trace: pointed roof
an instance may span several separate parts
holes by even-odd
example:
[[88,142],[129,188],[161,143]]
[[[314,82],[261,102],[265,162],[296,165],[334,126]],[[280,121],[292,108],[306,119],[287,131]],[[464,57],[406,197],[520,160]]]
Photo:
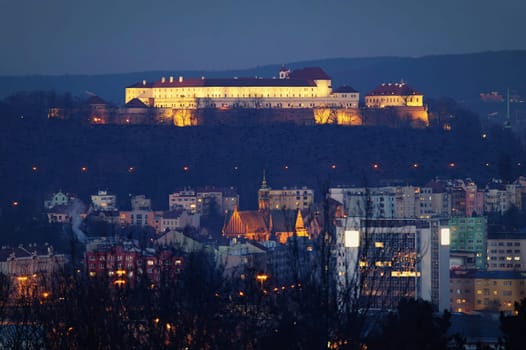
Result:
[[269,189],[269,188],[267,184],[266,177],[266,172],[264,168],[263,173],[263,177],[261,187],[260,189]]
[[148,106],[141,101],[141,100],[137,98],[134,98],[127,103],[126,102],[126,107],[137,108],[147,108]]
[[223,234],[232,236],[243,235],[250,233],[262,233],[269,232],[269,230],[265,217],[262,212],[256,211],[239,211],[235,209],[230,216],[226,221],[226,224],[223,230]]

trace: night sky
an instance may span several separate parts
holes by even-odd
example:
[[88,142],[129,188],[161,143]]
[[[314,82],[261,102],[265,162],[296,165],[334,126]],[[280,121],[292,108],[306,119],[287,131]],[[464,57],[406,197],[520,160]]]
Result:
[[114,73],[155,70],[215,70],[252,67],[260,65],[333,57],[415,56],[511,49],[526,49],[526,0],[448,0],[434,1],[412,0],[385,1],[381,0],[230,0],[93,0],[87,1],[65,0],[0,0],[0,40],[2,47],[0,62],[0,75],[45,74]]

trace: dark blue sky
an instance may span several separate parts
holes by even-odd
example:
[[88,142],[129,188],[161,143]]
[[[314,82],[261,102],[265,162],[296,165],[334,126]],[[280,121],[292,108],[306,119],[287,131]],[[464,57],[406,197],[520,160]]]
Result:
[[2,46],[0,62],[0,75],[41,74],[113,73],[152,70],[214,70],[251,67],[260,65],[331,57],[414,56],[510,49],[526,49],[526,0],[400,0],[396,1],[376,0],[217,0],[93,0],[87,1],[65,0],[0,0],[0,41]]

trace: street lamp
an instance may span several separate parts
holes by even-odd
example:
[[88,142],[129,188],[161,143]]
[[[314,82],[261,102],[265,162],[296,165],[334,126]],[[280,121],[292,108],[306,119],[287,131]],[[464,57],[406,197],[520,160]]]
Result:
[[263,288],[263,283],[267,280],[269,276],[266,274],[260,274],[256,275],[256,281],[257,279],[260,283],[261,287],[262,290]]

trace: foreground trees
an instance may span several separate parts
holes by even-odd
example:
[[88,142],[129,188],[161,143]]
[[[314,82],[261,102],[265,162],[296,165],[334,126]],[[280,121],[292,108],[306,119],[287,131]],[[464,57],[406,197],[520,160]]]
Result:
[[501,327],[501,331],[503,334],[502,342],[506,349],[512,350],[519,349],[523,349],[526,342],[526,298],[519,302],[515,302],[515,315],[507,315],[501,314],[500,319]]

